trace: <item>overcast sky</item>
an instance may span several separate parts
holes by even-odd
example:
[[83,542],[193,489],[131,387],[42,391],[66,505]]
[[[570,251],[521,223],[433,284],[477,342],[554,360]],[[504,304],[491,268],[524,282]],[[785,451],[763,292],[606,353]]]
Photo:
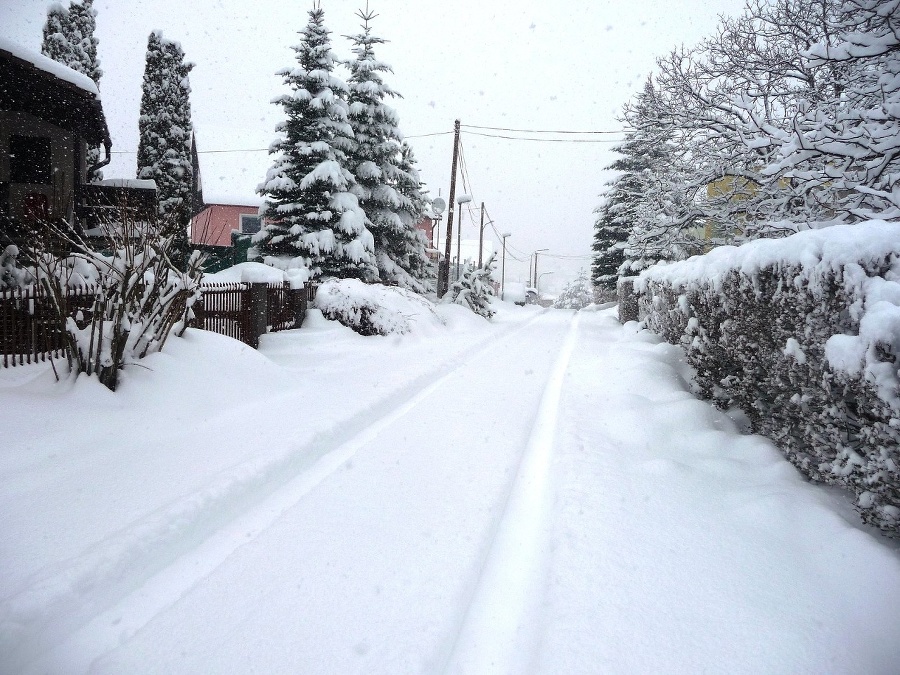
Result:
[[[713,32],[719,14],[738,14],[743,0],[682,0],[673,3],[650,0],[543,0],[372,0],[374,33],[390,41],[375,53],[395,69],[386,82],[404,97],[393,102],[432,196],[449,193],[453,120],[459,118],[464,125],[535,130],[613,131],[622,127],[615,117],[653,69],[655,58],[680,44],[691,45]],[[271,142],[282,110],[269,102],[284,90],[276,71],[295,62],[291,48],[305,24],[311,3],[276,0],[95,0],[103,103],[113,141],[114,161],[105,170],[105,177],[134,177],[139,105],[147,36],[154,28],[182,43],[188,59],[196,64],[191,76],[193,117],[201,151],[242,150],[203,154],[201,162],[206,197],[252,197],[271,161],[263,149]],[[509,251],[524,262],[507,258],[507,278],[527,278],[529,253],[542,247],[563,258],[541,257],[542,289],[553,290],[575,277],[580,267],[588,268],[595,206],[602,186],[613,175],[602,169],[616,157],[610,150],[619,134],[605,135],[600,143],[541,142],[487,138],[474,133],[553,138],[566,137],[465,129],[462,139],[469,189],[477,207],[483,201],[499,232],[510,232]],[[47,0],[0,0],[0,25],[6,37],[39,52]],[[347,35],[359,31],[355,13],[366,0],[322,0],[336,55],[351,57]],[[464,238],[477,238],[477,224],[467,212],[462,223]]]

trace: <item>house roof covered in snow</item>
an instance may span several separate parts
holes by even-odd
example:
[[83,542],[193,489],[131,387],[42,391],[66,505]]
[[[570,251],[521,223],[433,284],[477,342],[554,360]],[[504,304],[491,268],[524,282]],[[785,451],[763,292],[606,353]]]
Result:
[[76,133],[93,145],[106,144],[109,140],[109,134],[97,87],[90,78],[38,53],[28,50],[0,36],[0,109],[25,112]]

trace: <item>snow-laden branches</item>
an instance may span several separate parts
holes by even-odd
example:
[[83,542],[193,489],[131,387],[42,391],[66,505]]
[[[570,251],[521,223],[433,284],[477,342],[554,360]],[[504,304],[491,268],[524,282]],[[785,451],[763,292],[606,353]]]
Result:
[[[661,258],[680,258],[695,243],[701,250],[722,243],[782,235],[835,222],[852,223],[875,217],[888,220],[900,219],[900,2],[896,0],[751,0],[740,17],[722,19],[715,34],[692,49],[678,49],[659,59],[655,86],[640,92],[625,110],[624,120],[633,130],[619,151],[640,169],[623,167],[599,213],[598,224],[619,212],[619,225],[628,228],[631,238],[626,258],[640,262],[622,269],[623,274]],[[651,162],[650,149],[666,158]]]

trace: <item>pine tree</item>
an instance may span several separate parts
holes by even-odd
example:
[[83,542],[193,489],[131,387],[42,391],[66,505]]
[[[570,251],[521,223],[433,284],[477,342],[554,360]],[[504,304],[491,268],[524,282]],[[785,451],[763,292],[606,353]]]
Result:
[[91,78],[97,85],[102,75],[97,55],[98,40],[95,36],[97,11],[93,7],[93,0],[83,0],[81,4],[70,2],[69,17],[71,28],[71,37],[76,57],[78,61],[77,65],[67,64]]
[[393,258],[402,269],[425,289],[434,287],[436,276],[436,267],[429,258],[426,250],[429,245],[424,233],[417,226],[424,218],[430,206],[430,202],[420,178],[414,153],[411,147],[403,140],[398,165],[400,171],[397,184],[397,190],[403,201],[398,213],[404,225],[403,237],[397,241],[403,245],[393,250]]
[[450,302],[468,307],[477,314],[487,319],[491,318],[495,312],[491,307],[491,299],[495,294],[491,279],[497,252],[493,252],[481,267],[467,266],[459,280],[452,284],[450,290],[445,296],[444,302]]
[[[61,4],[55,3],[48,8],[48,16],[43,31],[42,54],[91,78],[98,86],[102,74],[97,55],[98,39],[94,36],[97,12],[93,7],[93,0],[84,0],[81,4],[71,2],[67,11]],[[88,149],[86,161],[88,167],[97,163],[101,155],[100,148],[93,147]],[[89,178],[93,183],[103,179],[102,172],[98,169]]]
[[669,132],[656,89],[649,77],[643,90],[637,94],[635,102],[626,108],[625,121],[635,130],[626,134],[626,141],[616,149],[624,158],[609,167],[626,172],[613,184],[614,194],[608,196],[606,204],[600,207],[599,223],[611,217],[615,236],[619,236],[618,229],[628,227],[628,237],[624,250],[624,260],[619,270],[619,275],[633,274],[661,260],[675,260],[687,257],[694,242],[689,230],[694,223],[684,215],[690,213],[677,186],[680,175],[678,158],[671,145]]
[[420,292],[426,291],[425,281],[429,271],[424,239],[416,226],[423,215],[425,202],[411,150],[403,145],[397,112],[385,103],[386,99],[400,96],[384,83],[383,74],[392,72],[391,67],[375,58],[375,46],[386,42],[373,34],[370,23],[376,16],[368,7],[356,14],[362,21],[362,32],[349,38],[356,58],[347,63],[349,70],[349,121],[354,133],[354,141],[350,155],[350,164],[358,183],[356,189],[360,205],[366,214],[375,242],[376,259],[381,280]]
[[572,309],[579,310],[586,307],[594,302],[594,296],[592,286],[584,270],[581,270],[576,280],[567,284],[563,291],[554,303],[553,307],[559,309]]
[[324,12],[317,3],[310,12],[307,26],[300,33],[302,42],[294,48],[298,65],[278,72],[292,91],[275,101],[284,108],[286,119],[276,129],[283,135],[269,148],[275,159],[258,191],[265,199],[265,226],[254,238],[257,254],[270,264],[282,267],[307,267],[313,277],[331,276],[377,280],[372,233],[366,228],[366,218],[353,191],[357,179],[348,169],[347,153],[352,147],[352,130],[347,121],[346,84],[333,74],[336,59],[331,50],[329,32],[324,26]]
[[[625,190],[619,188],[632,177],[625,174],[608,183],[603,201],[595,211],[597,217],[594,228],[592,275],[593,282],[604,295],[612,295],[615,291],[620,268],[625,261],[624,250],[631,230],[627,221],[628,198]],[[620,170],[624,160],[618,160],[606,168]]]
[[53,3],[48,9],[47,20],[43,28],[42,54],[60,63],[67,65],[76,63],[77,59],[72,37],[72,25],[69,12],[60,3]]
[[191,158],[192,123],[189,98],[190,90],[188,75],[194,64],[184,61],[184,53],[179,43],[165,39],[160,31],[153,31],[148,39],[139,122],[139,141],[137,163],[137,178],[155,180],[157,188],[160,230],[164,237],[173,237],[172,251],[177,258],[176,264],[183,267],[189,253],[187,230],[191,218],[193,174]]

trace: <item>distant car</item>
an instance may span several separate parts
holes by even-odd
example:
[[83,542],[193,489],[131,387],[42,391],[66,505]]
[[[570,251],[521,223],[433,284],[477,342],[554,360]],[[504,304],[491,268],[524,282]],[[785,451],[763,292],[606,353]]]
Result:
[[527,293],[525,284],[520,282],[505,282],[502,300],[513,302],[518,305],[524,306],[527,301]]
[[534,288],[528,288],[526,291],[526,297],[525,304],[539,304],[539,296],[537,292]]

